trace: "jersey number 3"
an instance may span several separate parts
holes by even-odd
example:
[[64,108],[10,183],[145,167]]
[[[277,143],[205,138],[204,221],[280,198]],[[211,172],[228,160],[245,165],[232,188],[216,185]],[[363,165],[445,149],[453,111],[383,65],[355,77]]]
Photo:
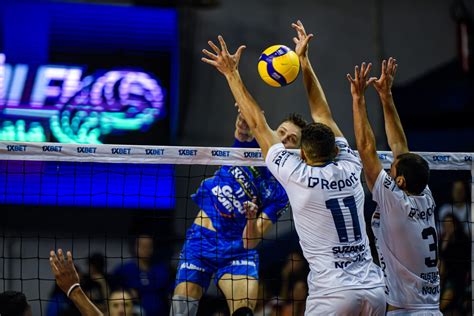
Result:
[[425,265],[428,267],[433,267],[437,266],[438,258],[438,251],[437,240],[438,242],[436,231],[434,227],[427,227],[429,228],[425,228],[422,232],[422,238],[427,240],[430,235],[433,239],[433,243],[428,244],[430,252],[435,252],[435,258],[433,259],[430,257],[426,257],[425,260]]
[[339,203],[339,199],[331,199],[326,201],[326,207],[331,211],[338,235],[340,242],[349,242],[346,225],[345,222],[344,215],[348,213],[347,210],[348,209],[351,217],[355,240],[359,240],[362,238],[361,234],[361,230],[358,216],[357,212],[357,208],[354,196],[350,196],[342,199],[343,204],[347,209],[342,209]]

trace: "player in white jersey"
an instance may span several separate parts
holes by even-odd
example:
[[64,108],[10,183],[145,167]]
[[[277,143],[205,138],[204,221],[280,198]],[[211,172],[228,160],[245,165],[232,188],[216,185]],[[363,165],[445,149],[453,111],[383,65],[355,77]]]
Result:
[[[385,308],[384,286],[382,272],[372,261],[363,215],[364,195],[360,180],[361,168],[360,161],[350,148],[333,119],[323,93],[319,92],[320,99],[310,104],[313,118],[316,122],[303,129],[301,141],[301,158],[287,151],[275,133],[268,125],[262,111],[245,87],[238,72],[238,65],[244,46],[240,47],[234,55],[230,54],[222,37],[219,35],[220,49],[209,41],[216,54],[205,52],[208,57],[202,60],[217,68],[225,77],[244,117],[254,134],[261,148],[269,169],[285,188],[292,207],[296,227],[305,258],[309,263],[311,272],[308,277],[309,289],[305,315],[384,315]],[[311,37],[305,34],[302,25],[297,23],[298,36],[295,40],[298,51],[305,53],[307,43]],[[305,76],[306,88],[322,89],[308,62]]]
[[[372,221],[372,226],[376,240],[379,256],[384,272],[387,291],[388,315],[441,315],[439,308],[440,278],[438,270],[437,235],[434,215],[435,205],[433,197],[428,187],[429,169],[427,162],[420,156],[409,152],[406,138],[392,98],[391,89],[397,66],[395,59],[389,58],[388,63],[384,60],[382,64],[382,73],[380,78],[367,78],[372,64],[355,67],[355,79],[348,74],[353,100],[354,124],[357,146],[363,165],[367,185],[377,205]],[[394,159],[389,175],[382,167],[376,151],[375,138],[368,120],[364,92],[369,84],[374,85],[381,99],[385,121],[385,127],[389,145],[392,151]]]

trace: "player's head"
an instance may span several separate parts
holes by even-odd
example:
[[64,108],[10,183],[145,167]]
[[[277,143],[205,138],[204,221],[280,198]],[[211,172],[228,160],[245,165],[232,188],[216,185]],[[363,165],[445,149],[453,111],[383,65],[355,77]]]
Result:
[[25,296],[23,293],[14,291],[7,291],[0,294],[0,315],[5,316],[32,316],[30,304],[29,305]]
[[461,180],[457,180],[453,182],[452,186],[452,190],[451,194],[453,203],[464,203],[469,200],[468,197],[468,191],[466,186],[466,182]]
[[301,145],[301,154],[303,159],[308,163],[315,163],[331,161],[336,157],[338,151],[335,142],[335,135],[331,128],[324,124],[320,123],[310,123],[302,130]]
[[397,156],[391,167],[391,175],[398,187],[410,194],[418,195],[421,194],[427,185],[429,180],[429,176],[430,172],[428,164],[421,156],[413,153],[405,153]]
[[108,301],[108,312],[109,316],[131,316],[133,313],[133,305],[132,296],[129,290],[122,289],[115,289],[110,295]]
[[287,116],[278,127],[276,131],[278,136],[283,144],[287,149],[295,149],[300,148],[301,144],[301,140],[302,130],[308,123],[303,119],[301,115],[294,113]]
[[136,248],[136,253],[139,259],[149,259],[153,256],[154,250],[154,243],[153,238],[149,235],[142,234],[137,237],[136,242],[137,250]]

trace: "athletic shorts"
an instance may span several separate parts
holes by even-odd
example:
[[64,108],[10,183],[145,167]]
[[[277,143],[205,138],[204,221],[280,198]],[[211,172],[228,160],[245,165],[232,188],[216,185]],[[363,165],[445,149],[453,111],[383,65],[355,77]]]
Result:
[[257,251],[253,249],[247,249],[243,248],[242,239],[234,240],[229,240],[222,236],[218,233],[203,227],[194,223],[187,233],[186,241],[180,255],[179,265],[178,263],[175,286],[183,282],[190,282],[198,284],[206,291],[209,286],[212,275],[215,274],[215,283],[217,284],[224,274],[238,275],[258,279],[258,272],[259,260]]
[[384,287],[377,287],[370,289],[363,289],[343,290],[324,295],[309,297],[306,302],[306,306],[305,315],[309,316],[316,315],[368,315],[381,315],[379,316],[385,315],[386,305],[386,301]]
[[390,316],[397,316],[401,315],[408,316],[442,316],[443,314],[438,310],[424,310],[404,309],[400,309],[396,310],[390,311],[385,315]]

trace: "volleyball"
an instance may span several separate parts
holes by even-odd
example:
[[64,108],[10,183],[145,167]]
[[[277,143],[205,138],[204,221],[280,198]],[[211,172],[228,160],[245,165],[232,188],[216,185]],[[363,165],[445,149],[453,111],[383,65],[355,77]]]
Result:
[[285,86],[293,82],[296,78],[299,72],[300,66],[298,55],[288,47],[283,45],[273,45],[264,50],[259,59],[258,66],[258,72],[263,81],[274,87],[280,87]]

